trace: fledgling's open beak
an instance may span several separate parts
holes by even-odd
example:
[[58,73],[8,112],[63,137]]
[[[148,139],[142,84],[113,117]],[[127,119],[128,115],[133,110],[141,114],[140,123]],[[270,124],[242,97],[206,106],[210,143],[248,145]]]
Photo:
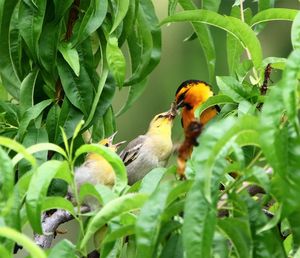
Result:
[[112,145],[114,138],[118,131],[114,132],[111,136],[108,137],[108,141],[110,145]]
[[114,133],[109,137],[108,138],[109,145],[117,149],[123,144],[127,141],[122,141],[115,144],[113,144],[114,137],[115,137],[118,131],[117,131]]
[[119,142],[115,144],[111,145],[117,149],[123,144],[127,142],[126,141],[122,141],[120,142]]
[[174,119],[176,116],[178,114],[176,101],[173,101],[171,105],[170,109],[167,113],[167,115],[168,115],[170,119]]

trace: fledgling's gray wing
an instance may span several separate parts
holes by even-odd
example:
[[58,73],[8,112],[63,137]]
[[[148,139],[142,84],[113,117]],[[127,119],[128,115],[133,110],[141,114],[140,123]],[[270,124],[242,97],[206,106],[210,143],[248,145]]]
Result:
[[131,163],[138,157],[139,153],[139,152],[145,141],[146,137],[145,135],[141,135],[139,136],[130,142],[128,144],[125,148],[125,149],[121,151],[120,156],[123,161],[125,166],[127,166]]

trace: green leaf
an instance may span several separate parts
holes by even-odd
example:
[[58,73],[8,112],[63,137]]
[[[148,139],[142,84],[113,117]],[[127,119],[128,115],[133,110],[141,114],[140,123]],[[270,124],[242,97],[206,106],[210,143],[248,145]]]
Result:
[[264,257],[286,257],[286,255],[283,246],[282,241],[279,236],[277,229],[270,230],[257,234],[256,231],[259,228],[263,227],[268,221],[267,216],[263,213],[259,204],[251,198],[249,197],[247,193],[244,194],[240,193],[243,203],[246,203],[248,212],[248,216],[252,235],[253,247],[253,257],[263,258]]
[[24,114],[20,122],[20,125],[18,133],[18,138],[21,139],[22,139],[30,122],[34,119],[36,119],[43,111],[46,108],[52,103],[52,100],[50,99],[46,100],[44,100],[28,109]]
[[[33,167],[36,165],[36,161],[35,159],[22,145],[15,141],[11,139],[4,137],[0,136],[0,145],[1,145],[13,150],[19,154],[21,154],[23,155],[25,159],[29,161]],[[15,165],[14,161],[13,164],[14,165]]]
[[12,254],[1,244],[0,245],[0,252],[4,258],[12,258]]
[[[50,22],[45,22],[43,26],[39,40],[39,56],[40,62],[47,72],[51,74],[47,79],[47,80],[51,81],[46,83],[52,86],[56,83],[56,82],[52,75],[56,69],[57,50],[60,39],[62,27],[63,22],[61,21],[58,22],[55,20]],[[64,3],[68,1],[63,1]],[[46,11],[49,12],[51,11]]]
[[205,111],[207,108],[212,107],[216,105],[230,103],[236,103],[235,101],[226,95],[216,95],[211,97],[204,103],[196,109],[194,113],[195,115],[195,117],[200,117],[200,116],[204,110]]
[[16,242],[20,245],[24,247],[32,257],[39,258],[45,258],[47,257],[43,250],[38,246],[29,238],[25,235],[20,233],[12,228],[1,226],[0,229],[0,236],[10,239]]
[[[132,68],[132,76],[126,80],[125,84],[126,86],[136,84],[143,80],[150,74],[160,61],[161,49],[161,31],[158,26],[158,21],[152,1],[141,0],[136,23],[137,29],[137,34],[134,30],[128,39],[129,49],[131,58]],[[140,50],[139,54],[135,53],[138,48]]]
[[251,27],[252,27],[260,23],[277,20],[282,20],[293,21],[295,18],[298,12],[298,10],[283,8],[269,8],[269,9],[261,11],[254,16],[251,21]]
[[140,194],[127,194],[120,197],[109,202],[90,220],[86,230],[86,232],[80,244],[80,249],[83,249],[86,245],[88,241],[94,233],[113,218],[124,213],[141,207],[145,203],[148,198],[148,196],[144,194],[138,193]]
[[238,257],[242,258],[253,257],[252,254],[252,244],[251,234],[250,230],[249,223],[246,219],[240,218],[226,218],[218,220],[218,226],[222,230],[232,243],[236,250],[238,255]]
[[105,237],[104,242],[105,243],[111,242],[123,237],[127,236],[132,235],[135,233],[135,229],[134,225],[130,224],[132,225],[126,225],[119,228],[111,232]]
[[62,178],[69,182],[71,181],[67,162],[64,162],[53,160],[44,163],[38,168],[31,180],[28,190],[26,200],[26,206],[27,216],[30,223],[34,231],[39,234],[42,234],[41,219],[42,205],[46,197],[47,191],[52,179],[59,176],[64,175]]
[[199,22],[215,26],[224,30],[231,34],[239,40],[245,49],[248,49],[256,69],[260,68],[262,60],[262,52],[260,44],[255,34],[248,25],[244,23],[240,20],[236,18],[228,16],[223,16],[214,12],[206,10],[193,10],[189,11],[185,11],[181,12],[169,17],[165,18],[160,24],[161,25],[171,22],[180,22],[184,21],[195,22]]
[[[24,137],[22,144],[26,147],[31,146],[38,143],[44,142],[48,142],[48,137],[47,132],[45,128],[37,128],[33,127],[28,130]],[[19,178],[21,176],[25,173],[30,170],[30,165],[24,160],[23,160],[19,163],[18,170],[18,174]],[[48,152],[46,151],[43,151],[36,153],[33,155],[35,158],[37,162],[37,164],[41,164],[47,160]],[[13,161],[15,162],[15,158]]]
[[0,181],[1,195],[3,195],[3,199],[6,200],[10,196],[13,191],[14,185],[14,180],[15,176],[14,173],[13,164],[6,152],[0,147],[0,162],[1,166],[0,173]]
[[142,179],[141,184],[139,191],[141,193],[146,193],[150,195],[156,190],[158,186],[166,171],[166,168],[156,168],[152,170]]
[[127,12],[129,7],[129,0],[117,0],[116,2],[117,5],[114,11],[114,20],[112,28],[110,32],[110,34],[118,27],[126,15]]
[[221,0],[203,0],[203,9],[210,10],[216,12],[218,12],[219,7],[221,2]]
[[85,39],[99,28],[103,22],[107,14],[108,2],[107,0],[90,0],[90,4],[83,17],[81,21],[78,23],[80,27],[78,28],[74,27],[74,35],[72,41],[73,46],[78,44],[85,40]]
[[[69,99],[65,98],[59,115],[58,126],[59,126],[63,129],[66,134],[66,138],[68,139],[72,137],[74,130],[74,129],[79,122],[79,121],[83,119],[83,115],[79,110],[74,108],[68,100]],[[55,136],[55,141],[53,141],[57,144],[61,144],[63,141],[62,137],[59,130],[57,130],[57,134]]]
[[45,198],[42,204],[42,211],[45,211],[53,209],[62,209],[68,211],[74,217],[76,217],[76,215],[73,204],[65,198],[56,196],[55,197],[51,196]]
[[167,202],[168,205],[175,201],[178,198],[183,195],[184,197],[190,189],[192,185],[193,181],[189,180],[185,180],[187,181],[179,182],[174,186],[173,187],[169,194]]
[[59,0],[53,0],[55,8],[55,19],[56,21],[64,17],[65,13],[66,14],[73,2],[72,0],[61,1]]
[[[103,115],[109,105],[110,105],[112,96],[114,92],[108,96],[107,95],[107,91],[108,87],[105,88],[105,84],[107,79],[108,73],[108,69],[106,64],[103,68],[101,76],[97,87],[97,91],[95,97],[93,101],[92,106],[85,124],[84,128],[89,126],[94,117],[96,117],[95,114],[97,110],[97,108],[101,109],[102,115]],[[111,93],[110,89],[109,91],[108,89],[109,93]],[[96,119],[99,119],[98,115]],[[114,86],[113,89],[115,89]]]
[[92,196],[96,198],[98,202],[102,205],[104,204],[104,201],[102,200],[102,196],[99,194],[94,185],[87,183],[83,183],[85,184],[80,185],[79,197],[79,201],[80,203],[84,203],[86,197],[88,197]]
[[111,136],[115,131],[116,133],[116,128],[115,115],[114,115],[112,106],[110,106],[107,110],[105,114],[103,116],[104,129],[105,133],[105,137],[107,137]]
[[286,58],[272,57],[268,57],[263,60],[263,65],[261,66],[265,67],[268,65],[266,64],[271,64],[271,66],[273,69],[277,69],[284,70],[286,62]]
[[19,13],[19,23],[20,33],[22,36],[28,47],[28,49],[31,54],[33,58],[37,60],[39,55],[38,50],[38,44],[39,38],[41,34],[43,24],[46,8],[46,2],[42,0],[38,0],[33,4],[29,4],[24,1],[20,2]]
[[188,194],[185,203],[184,215],[185,214],[182,232],[183,241],[183,245],[185,252],[187,258],[200,257],[211,257],[211,248],[214,231],[216,223],[216,208],[211,205],[206,201],[204,196],[201,190],[201,183],[197,180],[196,180]]
[[178,3],[178,0],[168,0],[168,16],[172,15],[176,12],[176,8]]
[[79,56],[77,50],[74,48],[72,48],[71,43],[63,42],[62,42],[58,45],[58,49],[64,58],[65,60],[70,66],[77,77],[79,76],[80,71]]
[[[238,39],[236,39],[233,35],[229,34],[227,34],[227,40],[226,44],[227,50],[227,59],[229,72],[233,75],[236,69],[239,67],[240,63],[241,56],[243,52],[243,48]],[[240,7],[236,6],[233,6],[231,10],[231,16],[235,17],[240,19]]]
[[298,75],[300,71],[299,64],[300,66],[300,50],[296,48],[289,56],[286,63],[286,67],[283,73],[279,86],[282,90],[283,100],[289,119],[293,124],[299,135],[300,133],[300,129],[298,115],[298,104],[299,100],[297,92],[298,86]]
[[18,22],[19,22],[18,16],[19,10],[18,8],[15,8],[12,15],[9,28],[10,32],[9,39],[9,50],[11,61],[14,71],[18,77],[18,78],[22,78],[23,71],[25,70],[24,67],[22,60],[22,39],[20,33],[19,26]]
[[27,109],[31,108],[34,104],[34,88],[36,83],[37,77],[39,73],[39,70],[36,69],[36,70],[28,74],[24,79],[21,84],[20,93],[20,104],[21,114],[24,114]]
[[60,58],[58,58],[57,63],[58,67],[58,71],[62,84],[64,91],[70,102],[87,116],[90,110],[91,106],[91,99],[93,99],[93,87],[90,86],[93,84],[86,68],[81,63],[80,69],[80,73],[78,78],[74,73],[71,67],[70,67]]
[[173,234],[172,234],[170,238],[168,240],[162,251],[160,258],[166,258],[170,257],[175,258],[183,258],[184,256],[184,252],[182,244],[182,235],[177,233]]
[[121,193],[127,185],[127,178],[126,169],[122,161],[118,155],[110,149],[98,144],[85,144],[78,148],[75,153],[74,161],[82,154],[84,153],[91,152],[98,154],[108,161],[114,170],[116,177],[115,181],[114,190],[117,193]]
[[242,83],[238,82],[237,80],[232,77],[228,76],[223,76],[221,77],[217,76],[217,78],[216,78],[218,86],[222,93],[226,95],[236,102],[239,103],[239,102],[247,100],[249,94],[247,93],[243,87]]
[[155,252],[156,241],[158,237],[160,227],[162,219],[162,215],[165,207],[168,195],[171,189],[171,185],[166,183],[160,186],[149,198],[149,199],[142,208],[136,224],[136,236],[137,252],[136,257],[141,257],[148,258],[155,256]]
[[10,27],[9,25],[12,17],[12,15],[16,5],[19,1],[17,0],[13,0],[9,1],[1,1],[0,6],[0,33],[1,37],[0,44],[0,56],[1,54],[0,63],[0,69],[1,81],[5,88],[11,95],[17,99],[19,98],[19,89],[21,83],[16,71],[14,69],[10,55],[9,49]]
[[74,258],[78,257],[76,254],[76,246],[66,239],[63,239],[63,240],[56,244],[51,250],[48,255],[48,258],[55,258],[59,257],[70,258]]
[[[197,22],[192,23],[196,34],[204,53],[209,73],[209,81],[214,84],[215,67],[216,57],[215,48],[212,36],[208,27],[206,24],[202,24]],[[179,0],[180,5],[181,5],[184,10],[193,10],[197,9],[197,8],[193,2],[194,1],[188,0]],[[219,0],[217,1],[208,1],[202,3],[205,5],[204,9],[216,8]]]
[[49,139],[49,142],[55,142],[55,138],[59,133],[59,118],[61,109],[59,105],[58,104],[54,104],[50,109],[47,115],[46,122],[46,127]]
[[295,18],[292,24],[291,34],[291,38],[292,44],[294,49],[299,49],[300,47],[300,17],[300,13],[298,13]]
[[126,65],[126,63],[125,58],[121,50],[118,45],[118,39],[115,37],[109,37],[108,42],[107,40],[106,54],[107,58],[108,66],[112,73],[119,87],[122,87],[123,84],[125,79]]
[[258,0],[258,8],[259,12],[263,10],[268,9],[274,6],[274,2],[276,1],[273,0]]
[[116,115],[117,117],[121,115],[127,111],[142,94],[143,93],[145,89],[147,84],[147,80],[146,79],[144,80],[131,86],[130,87],[127,99],[125,103],[117,113]]

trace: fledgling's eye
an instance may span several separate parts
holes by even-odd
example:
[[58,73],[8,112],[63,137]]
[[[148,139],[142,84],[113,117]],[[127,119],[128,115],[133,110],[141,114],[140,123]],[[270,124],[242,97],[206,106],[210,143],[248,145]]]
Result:
[[103,146],[108,147],[109,147],[109,144],[107,143]]

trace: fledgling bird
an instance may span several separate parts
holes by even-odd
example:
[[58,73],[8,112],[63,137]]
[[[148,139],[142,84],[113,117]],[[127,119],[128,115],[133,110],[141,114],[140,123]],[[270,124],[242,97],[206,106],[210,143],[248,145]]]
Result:
[[[113,169],[109,162],[104,158],[100,155],[96,153],[88,153],[85,162],[79,167],[75,171],[75,179],[78,189],[84,183],[89,183],[94,185],[98,184],[102,184],[111,187],[114,185],[115,179],[115,174]],[[104,146],[108,148],[114,152],[116,152],[118,148],[121,144],[125,143],[125,141],[117,143],[118,144],[113,144],[113,140],[117,132],[114,133],[114,134],[107,138],[100,140],[99,144]]]
[[211,107],[205,110],[199,117],[195,117],[194,113],[197,108],[208,100],[213,94],[210,85],[203,81],[197,80],[187,80],[182,83],[178,88],[175,95],[175,100],[177,108],[182,108],[182,116],[181,121],[184,129],[185,139],[183,143],[180,147],[178,151],[178,157],[177,161],[178,165],[178,173],[180,177],[184,177],[185,166],[187,160],[191,155],[194,146],[198,145],[197,139],[201,132],[204,125],[217,115],[219,109],[217,106]]
[[[86,157],[85,162],[79,167],[75,168],[75,180],[77,187],[78,192],[81,186],[85,183],[89,183],[93,185],[102,184],[112,188],[115,182],[115,172],[110,164],[105,158],[100,155],[96,153],[88,153]],[[118,148],[121,144],[125,143],[125,141],[120,142],[116,144],[113,144],[113,140],[117,132],[116,131],[113,135],[100,141],[99,144],[104,146],[108,148],[114,152],[116,152]],[[87,204],[90,206],[88,202]]]
[[173,105],[170,110],[166,112],[156,115],[152,120],[149,126],[147,133],[139,136],[130,142],[120,154],[120,158],[121,157],[126,167],[127,171],[128,181],[129,185],[131,185],[143,178],[150,171],[155,168],[165,166],[172,152],[172,148],[173,146],[171,136],[171,131],[174,119],[177,113]]

